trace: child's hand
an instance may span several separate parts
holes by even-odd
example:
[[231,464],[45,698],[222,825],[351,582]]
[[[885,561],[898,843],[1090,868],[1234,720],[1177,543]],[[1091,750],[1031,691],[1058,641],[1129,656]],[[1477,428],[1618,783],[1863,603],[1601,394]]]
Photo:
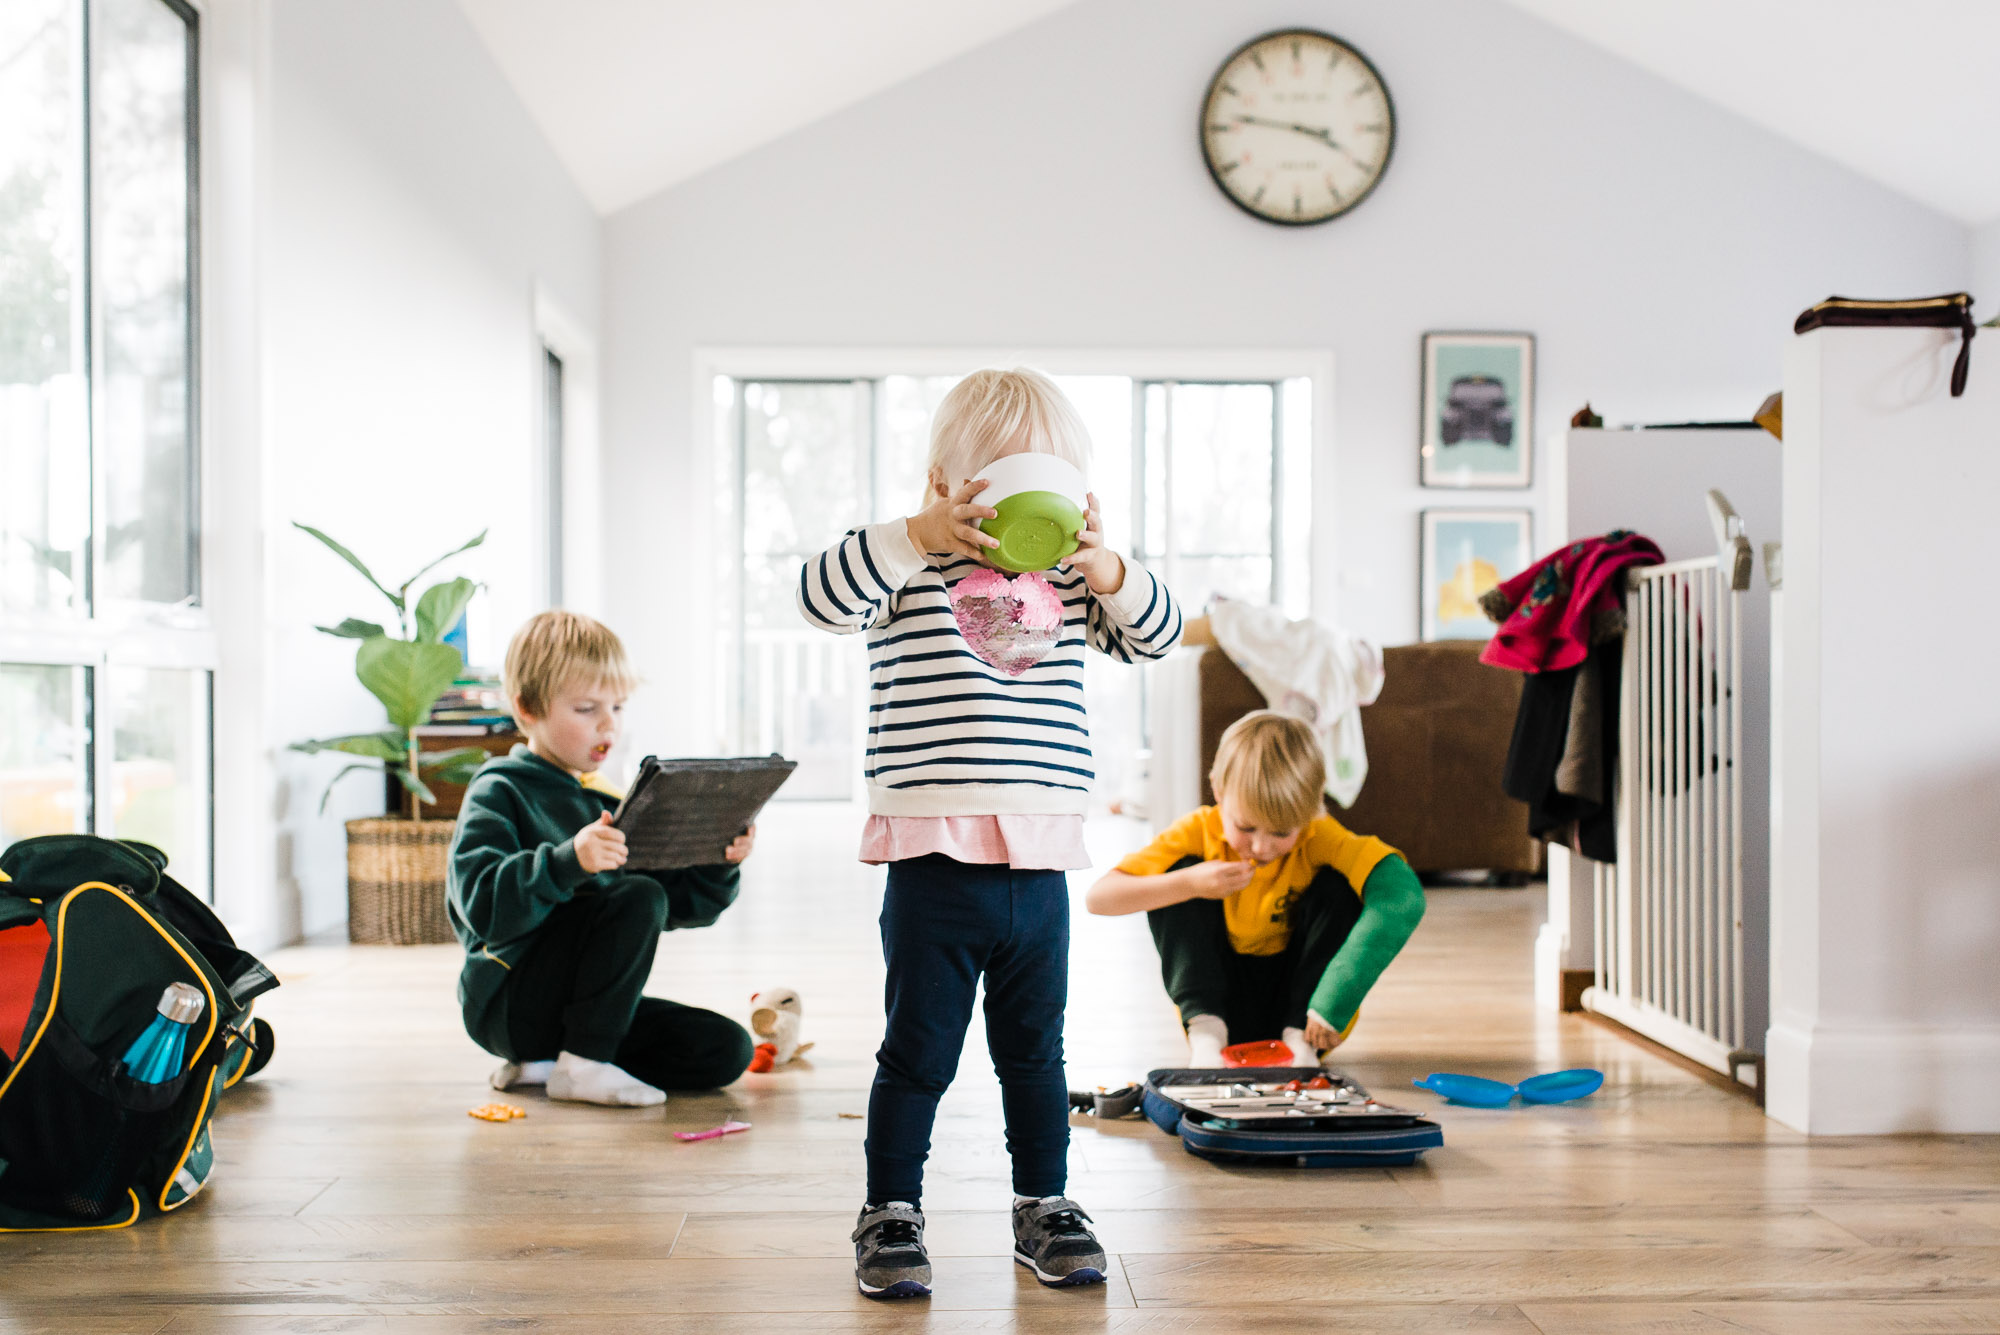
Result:
[[1306,1041],[1314,1047],[1322,1051],[1328,1050],[1338,1047],[1343,1041],[1343,1035],[1315,1014],[1309,1011],[1304,1033]]
[[628,855],[625,834],[611,824],[611,815],[608,811],[601,814],[598,821],[587,826],[576,834],[572,841],[572,848],[582,869],[591,874],[617,869],[626,863]]
[[745,833],[737,837],[728,847],[725,852],[725,860],[730,863],[740,863],[748,857],[754,848],[757,827],[753,824]]
[[1119,555],[1103,546],[1102,525],[1095,493],[1087,493],[1088,506],[1083,528],[1078,535],[1079,547],[1062,564],[1083,573],[1092,592],[1102,595],[1115,594],[1122,586],[1124,575],[1124,563]]
[[967,482],[950,496],[940,498],[922,512],[906,520],[909,537],[920,553],[944,552],[984,560],[988,550],[999,546],[999,541],[983,533],[977,526],[980,520],[996,517],[997,511],[972,499],[990,485],[984,480],[976,479]]
[[1204,862],[1183,872],[1192,898],[1220,900],[1247,887],[1252,879],[1254,864],[1247,860],[1235,861],[1215,860]]

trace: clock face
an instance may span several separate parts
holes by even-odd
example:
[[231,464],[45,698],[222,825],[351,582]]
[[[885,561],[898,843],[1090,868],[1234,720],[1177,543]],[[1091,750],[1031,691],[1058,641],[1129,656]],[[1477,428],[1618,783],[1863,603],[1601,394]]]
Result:
[[1255,216],[1277,224],[1304,225],[1327,221],[1354,207],[1376,186],[1388,163],[1394,144],[1394,111],[1386,86],[1373,66],[1354,48],[1324,33],[1304,29],[1275,32],[1246,43],[1226,60],[1209,86],[1201,118],[1201,140],[1210,173],[1229,199]]

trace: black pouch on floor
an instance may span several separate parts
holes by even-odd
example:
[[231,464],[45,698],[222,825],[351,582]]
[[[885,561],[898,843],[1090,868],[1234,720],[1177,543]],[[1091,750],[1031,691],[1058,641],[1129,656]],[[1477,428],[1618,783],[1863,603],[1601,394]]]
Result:
[[1963,336],[1951,376],[1951,396],[1961,397],[1968,377],[1970,344],[1977,330],[1971,315],[1972,297],[1962,292],[1931,297],[1901,300],[1872,300],[1831,297],[1803,311],[1794,324],[1795,335],[1821,328],[1842,327],[1927,327],[1958,329]]

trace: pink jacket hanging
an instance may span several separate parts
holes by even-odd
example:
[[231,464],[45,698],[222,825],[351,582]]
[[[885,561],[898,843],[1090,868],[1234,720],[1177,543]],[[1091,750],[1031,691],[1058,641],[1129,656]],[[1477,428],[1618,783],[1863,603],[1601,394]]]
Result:
[[1481,606],[1499,626],[1481,655],[1482,663],[1529,673],[1559,670],[1577,665],[1587,656],[1595,629],[1603,619],[1622,616],[1622,573],[1629,568],[1661,564],[1665,557],[1652,540],[1626,530],[1615,530],[1600,537],[1581,540],[1552,554],[1481,596]]

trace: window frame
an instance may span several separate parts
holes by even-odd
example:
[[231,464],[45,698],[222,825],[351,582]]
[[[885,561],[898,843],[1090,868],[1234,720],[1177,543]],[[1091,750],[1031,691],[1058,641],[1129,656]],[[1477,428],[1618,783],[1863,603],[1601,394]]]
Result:
[[61,612],[0,611],[0,663],[78,668],[85,674],[81,712],[87,727],[84,748],[88,804],[82,824],[86,832],[101,832],[111,819],[117,722],[107,695],[107,674],[117,668],[183,670],[204,673],[206,682],[200,766],[205,772],[206,877],[194,889],[212,904],[215,898],[216,827],[214,682],[219,661],[217,638],[209,606],[206,549],[209,494],[204,482],[208,446],[203,415],[203,326],[201,98],[202,31],[200,10],[185,0],[153,0],[183,23],[186,81],[184,96],[186,322],[182,349],[186,370],[187,596],[173,604],[106,597],[101,576],[109,525],[102,415],[106,408],[101,370],[104,330],[97,272],[97,199],[94,180],[92,10],[98,0],[74,0],[82,84],[76,106],[80,124],[80,285],[88,333],[84,340],[82,370],[86,408],[81,445],[89,478],[87,539],[80,600]]
[[[726,494],[726,526],[708,515],[702,537],[701,587],[737,599],[742,558],[743,435],[742,387],[745,382],[870,382],[874,425],[870,458],[872,468],[880,442],[879,382],[888,377],[958,375],[980,365],[1031,365],[1053,376],[1120,376],[1133,382],[1133,482],[1142,482],[1145,385],[1157,383],[1270,384],[1273,392],[1273,481],[1272,546],[1274,600],[1294,616],[1334,617],[1336,592],[1330,581],[1313,578],[1321,554],[1332,542],[1331,523],[1313,523],[1313,516],[1332,513],[1322,502],[1334,493],[1334,358],[1330,349],[1194,349],[1068,348],[1016,349],[863,347],[839,349],[795,347],[764,348],[716,346],[694,350],[690,388],[693,486],[719,498]],[[713,744],[726,745],[741,727],[742,620],[739,601],[732,655],[739,681],[714,681],[719,655],[688,655],[676,676],[690,698],[717,702]],[[1285,383],[1304,380],[1310,390],[1310,435],[1295,445],[1285,429]],[[1285,493],[1286,457],[1304,455],[1307,487]],[[725,426],[734,445],[735,476],[720,476],[717,445]],[[718,376],[732,381],[731,401],[722,405],[713,389]],[[717,602],[709,602],[702,625],[719,626]],[[1295,590],[1280,572],[1293,567],[1299,573]]]

